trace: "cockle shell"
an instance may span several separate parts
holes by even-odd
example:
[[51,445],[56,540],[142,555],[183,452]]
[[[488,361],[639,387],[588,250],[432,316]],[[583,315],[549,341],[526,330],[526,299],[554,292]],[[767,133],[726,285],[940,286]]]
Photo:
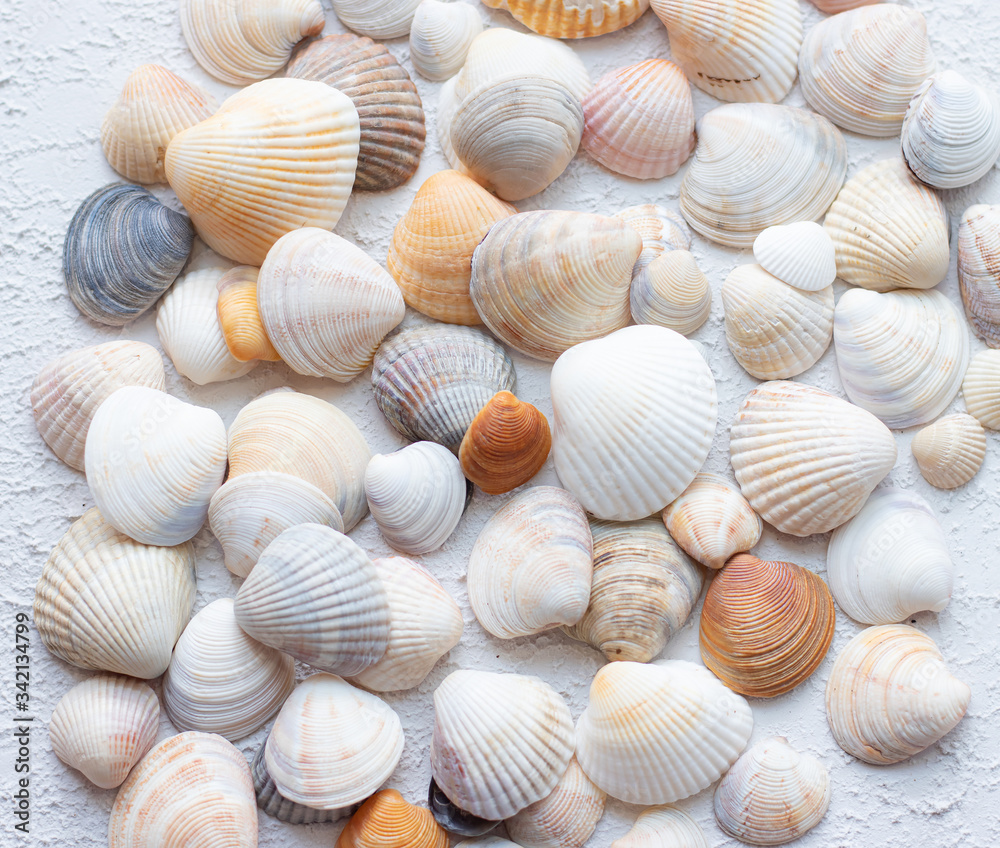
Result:
[[984,462],[987,446],[986,436],[982,425],[972,416],[965,413],[959,413],[942,418],[918,432],[911,443],[911,449],[924,479],[933,486],[943,489],[954,489],[970,481],[976,474]]
[[978,420],[982,426],[991,430],[1000,430],[1000,351],[984,350],[974,356],[971,360],[962,384],[962,390],[967,411]]
[[382,340],[404,317],[405,305],[399,288],[383,269],[358,247],[333,233],[314,227],[304,227],[285,234],[271,247],[261,268],[257,283],[257,301],[263,325],[280,358],[299,374],[348,382],[368,366]]
[[33,610],[35,623],[45,648],[61,659],[80,668],[109,671],[145,679],[156,678],[167,669],[172,649],[189,618],[196,593],[196,567],[193,547],[188,542],[175,547],[145,546],[117,532],[94,508],[76,520],[52,551],[36,587]]
[[188,46],[198,63],[211,75],[232,86],[243,86],[268,77],[285,65],[294,46],[302,39],[320,34],[325,26],[324,12],[318,0],[216,0],[180,0],[180,16],[183,33]]
[[397,38],[407,35],[416,9],[421,0],[333,0],[333,8],[339,19],[346,27],[361,35],[383,40]]
[[935,62],[927,35],[927,24],[922,14],[914,8],[886,3],[878,4],[839,14],[818,23],[806,34],[798,60],[800,87],[808,104],[839,127],[868,136],[891,137],[900,132],[908,105],[920,86],[935,70]]
[[577,730],[577,757],[586,774],[609,795],[629,803],[648,804],[670,803],[701,791],[720,777],[736,760],[749,739],[754,721],[747,701],[727,689],[702,666],[677,659],[646,664],[619,661],[600,668],[591,686],[589,704],[579,719]]
[[894,624],[867,628],[852,638],[838,656],[829,677],[826,692],[827,717],[835,740],[849,754],[875,766],[904,761],[934,744],[957,725],[964,715],[971,697],[970,687],[950,674],[937,647],[928,636],[907,625]]
[[891,471],[898,453],[891,432],[875,416],[820,389],[794,382],[776,381],[757,386],[742,403],[730,431],[730,459],[743,495],[764,519],[782,533],[800,536],[828,532],[856,515],[879,482]]
[[219,734],[233,742],[256,731],[275,715],[294,687],[295,671],[292,658],[258,642],[245,633],[236,622],[233,599],[223,597],[206,606],[191,619],[175,646],[172,658],[163,680],[164,705],[173,725],[180,730],[195,730]]
[[[750,248],[759,234],[770,226],[818,218],[826,211],[842,186],[847,168],[846,142],[841,134],[827,119],[802,109],[768,104],[733,104],[710,110],[697,124],[698,143],[694,158],[683,179],[680,192],[680,210],[691,227],[705,237],[728,247]],[[747,162],[747,150],[757,151],[750,168]]]
[[101,144],[109,164],[127,179],[141,184],[163,183],[167,180],[163,164],[166,148],[175,134],[210,117],[217,108],[217,102],[212,95],[186,81],[160,65],[144,63],[129,75],[118,99],[105,115],[101,127]]
[[100,673],[76,685],[59,700],[49,720],[49,736],[53,753],[66,764],[81,771],[87,779],[102,789],[115,788],[123,782],[132,768],[154,744],[158,730],[159,706],[156,695],[149,686],[132,678]]
[[415,11],[409,34],[410,59],[419,74],[430,81],[444,81],[458,73],[462,68],[473,40],[483,31],[483,22],[476,7],[462,2],[443,2],[439,0],[422,0]]
[[267,769],[265,756],[267,737],[258,747],[250,764],[258,808],[267,815],[290,824],[307,824],[333,822],[350,815],[357,809],[357,804],[330,810],[320,810],[286,799],[278,790]]
[[227,347],[232,357],[241,362],[247,362],[253,360],[280,361],[280,356],[274,348],[262,323],[257,300],[257,283],[260,269],[249,266],[238,266],[225,272],[218,280],[216,285],[218,290],[217,309],[218,321]]
[[162,204],[148,191],[140,187],[117,183],[97,190],[84,200],[70,222],[63,248],[63,271],[71,301],[85,317],[102,324],[122,326],[146,311],[166,290],[182,270],[191,252],[194,232],[187,218]]
[[430,753],[433,778],[453,803],[477,817],[494,820],[507,818],[549,795],[564,775],[573,755],[575,733],[569,709],[558,692],[537,677],[460,669],[447,676],[434,693],[435,721]]
[[769,227],[758,236],[753,245],[754,257],[760,266],[779,280],[806,292],[822,291],[832,285],[837,275],[835,248],[831,239],[822,226],[812,221],[803,221],[790,224]]
[[632,520],[645,517],[669,504],[691,483],[709,453],[717,420],[717,398],[714,377],[704,359],[683,336],[662,327],[643,325],[621,329],[606,338],[577,345],[560,356],[551,372],[551,394],[554,413],[553,456],[558,479],[596,517],[611,520]]
[[690,251],[678,249],[664,252],[633,276],[630,292],[630,312],[636,323],[662,326],[685,335],[692,333],[704,324],[711,312],[712,295],[708,279],[698,266]]
[[533,31],[547,37],[572,39],[596,36],[623,29],[638,19],[649,7],[649,0],[595,0],[582,4],[569,0],[483,0],[485,6],[509,12],[515,19]]
[[663,805],[649,808],[640,813],[630,831],[624,836],[612,842],[610,848],[708,848],[708,843],[702,830],[695,820],[681,810],[669,805]]
[[962,217],[958,233],[958,280],[966,313],[975,333],[991,348],[1000,348],[1000,207],[977,204],[968,208]]
[[633,268],[632,275],[634,281],[641,271],[664,253],[677,250],[689,251],[691,244],[691,233],[684,219],[677,213],[665,207],[654,204],[643,204],[620,210],[613,217],[623,220],[640,234],[643,244],[642,251]]
[[649,662],[661,652],[666,643],[686,622],[701,593],[704,581],[703,571],[678,548],[659,519],[647,519],[629,523],[591,520],[590,528],[593,539],[593,577],[587,610],[579,622],[563,629],[571,636],[586,642],[603,652],[609,661]]
[[508,834],[523,848],[582,848],[592,834],[604,811],[606,794],[588,778],[574,756],[562,778],[550,794],[525,808],[505,822]]
[[723,831],[745,843],[763,846],[781,845],[799,838],[822,820],[829,806],[831,793],[829,774],[822,762],[808,754],[801,754],[789,745],[785,737],[770,737],[757,743],[743,754],[721,781],[715,791],[714,804],[716,819]]
[[529,488],[509,501],[488,520],[476,540],[469,558],[467,582],[470,606],[483,628],[498,638],[507,639],[530,635],[562,625],[571,625],[580,620],[587,608],[593,571],[593,544],[586,516],[578,501],[565,490],[549,486]]
[[336,848],[449,848],[448,833],[437,824],[429,811],[409,803],[395,789],[380,790],[366,801],[352,817],[337,840]]
[[[189,214],[201,238],[218,253],[238,263],[259,267],[271,246],[284,234],[303,225],[332,229],[338,221],[352,189],[357,164],[360,129],[357,111],[347,96],[324,84],[294,79],[270,79],[250,86],[227,99],[213,117],[175,135],[167,148],[165,166],[168,181]],[[301,142],[308,135],[308,147]]]

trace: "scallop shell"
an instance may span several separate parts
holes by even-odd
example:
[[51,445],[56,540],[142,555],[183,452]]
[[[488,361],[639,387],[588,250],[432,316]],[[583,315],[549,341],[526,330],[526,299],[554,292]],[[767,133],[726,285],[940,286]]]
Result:
[[669,639],[684,626],[699,598],[704,582],[704,572],[679,549],[658,518],[629,523],[591,521],[590,528],[593,538],[593,577],[588,608],[577,624],[563,629],[572,637],[588,643],[604,653],[609,661],[649,662],[661,652]]
[[433,778],[454,804],[478,817],[494,820],[508,818],[549,795],[566,772],[573,754],[574,732],[571,713],[559,693],[537,677],[460,669],[447,676],[434,693],[435,721],[430,753]]
[[391,425],[407,439],[433,441],[453,449],[458,449],[467,430],[482,407],[499,391],[515,391],[516,381],[513,364],[502,346],[481,330],[445,325],[426,325],[404,329],[388,337],[379,348],[373,362],[372,381],[376,403]]
[[703,667],[686,661],[670,660],[647,664],[627,662],[610,663],[599,670],[591,686],[589,704],[578,721],[576,754],[587,776],[611,796],[632,804],[664,804],[685,798],[711,785],[735,762],[750,737],[754,720],[747,701],[727,689]]
[[[698,144],[693,162],[685,174],[680,191],[680,210],[691,227],[705,237],[729,247],[750,248],[760,233],[770,226],[816,219],[826,211],[842,186],[847,170],[846,141],[836,128],[823,117],[792,107],[763,104],[733,104],[710,110],[697,124]],[[747,150],[760,151],[748,167]]]
[[625,28],[638,19],[649,7],[649,0],[595,0],[582,4],[569,0],[482,0],[486,6],[508,12],[520,23],[535,32],[547,37],[574,39],[601,35]]
[[934,744],[957,725],[965,714],[971,695],[970,687],[950,674],[937,647],[928,636],[909,626],[896,624],[867,628],[852,638],[840,653],[831,671],[826,690],[827,717],[835,740],[849,754],[874,766],[904,761]]
[[766,846],[781,845],[799,838],[818,824],[828,811],[831,792],[829,775],[825,766],[813,756],[795,751],[784,737],[770,737],[757,743],[741,756],[717,787],[714,797],[715,818],[724,832],[748,844]]
[[958,280],[966,313],[975,333],[991,348],[1000,348],[1000,207],[977,204],[968,208],[962,217],[958,237]]
[[918,432],[911,443],[911,449],[924,479],[933,486],[943,489],[954,489],[970,481],[979,470],[985,459],[987,444],[983,426],[972,416],[962,412],[941,419]]
[[742,403],[730,432],[730,459],[742,492],[757,513],[780,532],[800,536],[826,532],[846,522],[860,511],[871,492],[893,467],[898,452],[890,430],[871,414],[820,389],[793,382],[769,382],[755,388]]
[[70,297],[81,314],[96,322],[113,326],[125,325],[144,312],[162,295],[182,270],[191,252],[194,232],[187,218],[162,204],[148,191],[140,187],[116,183],[97,190],[84,200],[71,220],[63,247],[63,271]]
[[812,28],[804,39],[798,61],[800,85],[804,97],[813,109],[842,128],[868,136],[889,137],[899,134],[909,102],[921,85],[935,70],[935,62],[927,35],[927,24],[922,14],[914,9],[886,2],[840,14],[822,21]]
[[433,81],[445,81],[459,72],[465,61],[472,42],[483,30],[483,22],[476,7],[460,2],[442,2],[438,0],[422,0],[416,8],[409,32],[410,59],[418,73],[426,79]]
[[324,525],[303,524],[285,530],[263,552],[236,596],[235,615],[240,627],[256,640],[320,669],[345,674],[358,674],[386,654],[390,626],[388,598],[374,566],[362,549],[346,536]]
[[763,269],[784,283],[806,292],[818,292],[832,285],[837,275],[835,248],[831,239],[821,225],[811,221],[804,221],[791,224],[769,227],[758,236],[753,245],[754,258]]
[[583,848],[595,829],[604,812],[606,794],[588,778],[574,757],[570,762],[569,767],[552,792],[544,798],[530,805],[505,822],[508,834],[525,848]]
[[420,0],[332,0],[334,10],[341,22],[348,28],[361,35],[383,40],[397,38],[407,35]]
[[663,253],[633,276],[630,292],[630,309],[633,320],[640,324],[652,324],[668,328],[684,335],[693,333],[707,321],[711,311],[712,295],[708,279],[698,266],[690,251],[678,249]]
[[327,810],[320,810],[288,800],[281,795],[267,770],[265,758],[267,738],[259,745],[251,763],[251,768],[258,807],[267,815],[290,824],[307,824],[333,822],[350,815],[356,810],[358,805],[353,804],[342,808]]
[[248,362],[252,360],[280,361],[281,357],[274,348],[261,320],[257,298],[257,283],[260,269],[249,266],[237,266],[224,273],[217,282],[218,297],[217,302],[217,318],[227,347],[232,357],[241,362]]
[[337,840],[336,848],[449,848],[448,834],[437,824],[429,811],[409,803],[395,789],[380,790],[366,801],[352,817]]
[[163,162],[166,148],[175,134],[210,117],[219,106],[214,97],[200,88],[189,83],[160,65],[144,63],[129,75],[118,99],[105,115],[101,127],[101,144],[109,164],[126,179],[142,184],[165,183],[166,179]]
[[708,848],[708,843],[702,830],[695,820],[681,810],[669,805],[663,805],[649,808],[640,813],[630,831],[623,837],[611,843],[610,848]]
[[681,495],[663,510],[662,519],[673,540],[694,560],[712,569],[721,569],[734,554],[749,551],[761,539],[762,521],[741,493],[722,476],[701,472]]
[[691,244],[691,233],[685,221],[680,215],[665,207],[654,204],[641,204],[617,212],[613,217],[620,219],[627,223],[640,234],[643,244],[642,251],[633,268],[632,275],[634,281],[641,271],[666,252],[677,250],[689,251]]
[[551,371],[551,394],[554,412],[553,453],[555,469],[564,486],[596,517],[611,520],[632,520],[645,517],[669,504],[691,483],[709,453],[717,422],[717,398],[714,378],[706,362],[689,342],[669,329],[642,325],[619,330],[607,338],[578,345],[561,355]]
[[587,610],[593,571],[593,544],[585,513],[575,498],[564,490],[549,485],[528,489],[507,502],[487,521],[475,542],[469,558],[467,581],[470,606],[483,628],[497,638],[508,639],[535,634],[558,626],[576,624]]
[[[273,79],[254,84],[228,98],[213,117],[175,135],[167,148],[165,166],[168,182],[190,215],[200,237],[218,253],[238,263],[259,267],[271,246],[285,233],[306,225],[331,230],[339,220],[354,183],[360,133],[357,111],[347,96],[329,86],[297,79]],[[309,145],[304,147],[301,140],[308,135]]]
[[971,360],[962,384],[962,390],[967,410],[982,426],[991,430],[1000,430],[1000,351],[984,350],[974,356]]
[[87,779],[102,789],[115,788],[123,782],[132,768],[154,744],[157,734],[160,710],[156,695],[149,686],[131,678],[100,673],[76,685],[59,700],[49,720],[49,736],[53,753],[64,763],[82,772]]

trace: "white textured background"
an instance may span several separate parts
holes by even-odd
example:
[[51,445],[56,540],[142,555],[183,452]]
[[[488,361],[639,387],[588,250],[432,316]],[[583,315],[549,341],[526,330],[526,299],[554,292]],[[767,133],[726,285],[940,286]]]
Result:
[[[50,549],[74,520],[93,504],[84,477],[58,462],[37,436],[27,402],[31,380],[45,362],[69,350],[119,337],[157,343],[152,312],[121,330],[90,324],[77,313],[66,293],[60,268],[63,236],[75,208],[93,190],[119,178],[104,161],[99,142],[99,124],[130,70],[144,62],[159,62],[224,99],[233,91],[203,73],[184,46],[175,0],[0,0],[0,316],[2,403],[0,407],[0,523],[2,631],[6,647],[0,665],[0,728],[9,728],[13,710],[12,631],[15,611],[30,610],[34,586]],[[908,448],[912,432],[898,433],[899,461],[886,483],[916,490],[937,507],[958,569],[954,597],[942,614],[920,614],[914,623],[936,640],[953,670],[974,688],[966,719],[939,744],[902,765],[875,768],[853,760],[838,748],[827,729],[822,696],[834,656],[860,626],[839,614],[834,646],[816,674],[794,692],[770,701],[754,701],[754,740],[777,733],[820,758],[830,769],[834,797],[825,819],[799,846],[905,846],[991,848],[1000,842],[1000,729],[996,724],[1000,706],[1000,561],[999,441],[992,433],[985,467],[969,485],[953,493],[936,491],[921,479]],[[485,635],[469,611],[464,581],[466,559],[481,525],[504,500],[477,493],[470,510],[449,543],[423,561],[464,606],[465,638],[416,690],[388,697],[405,724],[406,748],[391,784],[415,802],[426,797],[433,689],[452,669],[471,667],[537,674],[558,688],[578,716],[586,704],[589,682],[604,660],[597,652],[556,632],[505,643]],[[39,726],[33,741],[31,846],[103,846],[113,791],[100,791],[55,759]],[[235,382],[199,387],[178,376],[168,364],[168,390],[182,398],[217,409],[228,425],[242,405],[261,391],[287,383],[336,403],[362,428],[375,451],[390,451],[404,442],[383,420],[372,398],[367,372],[348,386],[299,377],[280,365],[265,365]],[[907,0],[926,15],[939,64],[995,86],[1000,5],[992,0]],[[428,143],[419,172],[408,184],[390,193],[354,195],[337,230],[383,263],[391,231],[424,178],[446,166],[435,139],[437,86],[413,74],[405,38],[388,45],[414,76],[427,112]],[[745,394],[757,383],[735,363],[725,343],[718,289],[730,269],[753,258],[696,238],[692,249],[717,293],[712,316],[695,337],[706,345],[720,393],[720,428],[706,469],[728,474],[728,425]],[[614,176],[581,153],[554,186],[519,207],[572,209],[610,214],[633,203],[658,202],[675,208],[681,176],[643,183]],[[670,57],[666,32],[651,12],[633,26],[616,34],[573,44],[593,76],[650,57]],[[32,647],[32,713],[45,722],[62,693],[89,674],[50,658],[36,637]],[[195,540],[199,563],[198,609],[217,597],[235,595],[238,582],[222,566],[220,548],[206,527]],[[788,559],[823,573],[827,536],[798,539],[767,530],[757,551],[762,556]],[[287,826],[260,815],[261,846],[332,846],[340,825]],[[13,764],[11,731],[3,729],[0,746],[0,846],[21,844],[9,811]],[[521,397],[549,413],[547,367],[515,355]],[[1000,203],[996,171],[973,187],[944,195],[953,218],[953,244],[959,215],[974,202]],[[875,141],[847,134],[850,174],[897,151],[897,140]],[[612,801],[590,845],[604,847],[627,830],[639,809]],[[701,823],[712,846],[735,845],[715,827],[708,790],[680,804]],[[841,394],[832,348],[801,380]],[[669,657],[698,659],[696,615],[664,652]],[[391,553],[369,517],[352,536],[375,557]],[[940,288],[958,303],[953,250],[952,271]],[[519,28],[508,16],[479,7],[487,21]],[[698,116],[718,104],[696,89]],[[550,462],[535,483],[557,483]],[[238,743],[249,757],[263,733]],[[329,7],[327,33],[343,31]],[[807,27],[820,15],[803,0]],[[175,732],[164,717],[160,738]],[[797,88],[786,102],[803,105]],[[177,203],[165,187],[155,193]]]

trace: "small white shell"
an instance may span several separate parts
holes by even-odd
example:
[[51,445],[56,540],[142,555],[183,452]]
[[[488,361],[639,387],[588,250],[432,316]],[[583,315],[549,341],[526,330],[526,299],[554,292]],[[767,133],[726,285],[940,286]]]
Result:
[[918,432],[911,443],[911,449],[924,479],[933,486],[943,489],[954,489],[970,481],[976,474],[984,462],[987,446],[986,436],[983,427],[973,416],[963,413],[958,413],[942,418]]
[[504,822],[508,833],[522,848],[582,848],[592,834],[604,811],[606,794],[588,778],[574,757],[565,773],[553,791],[543,799],[528,806]]
[[640,813],[631,829],[626,835],[611,843],[610,848],[708,848],[708,843],[702,830],[695,820],[681,810],[669,805],[648,808]]
[[1000,206],[976,205],[969,207],[963,214],[959,228],[958,243],[958,280],[966,313],[975,333],[991,348],[1000,348]]
[[381,40],[397,38],[407,35],[420,0],[333,0],[333,8],[340,21],[348,28],[361,35]]
[[832,285],[837,275],[835,248],[831,239],[821,225],[811,221],[804,221],[791,224],[769,227],[758,236],[753,245],[754,257],[760,266],[780,280],[803,291],[813,292],[822,290]]
[[422,0],[417,7],[411,24],[409,36],[410,57],[415,69],[425,78],[432,81],[444,81],[458,73],[462,68],[473,40],[483,31],[483,22],[476,8],[464,2],[443,2],[439,0]]
[[1000,430],[1000,350],[984,350],[972,358],[962,384],[962,390],[967,411],[978,420],[983,427],[993,430]]
[[[685,335],[695,332],[710,317],[712,296],[709,280],[698,266],[692,254],[683,248],[664,252],[633,275],[630,291],[630,309],[633,320],[639,324],[652,324],[665,327]],[[640,255],[637,265],[643,260]]]

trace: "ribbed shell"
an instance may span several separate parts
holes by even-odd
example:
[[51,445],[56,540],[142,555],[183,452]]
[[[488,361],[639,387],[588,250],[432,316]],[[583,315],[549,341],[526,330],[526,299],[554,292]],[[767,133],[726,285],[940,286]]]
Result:
[[664,253],[676,250],[688,250],[691,246],[691,233],[684,219],[677,213],[663,206],[652,204],[643,204],[620,210],[613,217],[623,220],[640,234],[643,244],[642,251],[633,268],[632,275],[634,280],[642,270]]
[[962,390],[967,411],[978,420],[982,426],[991,430],[1000,430],[1000,351],[986,350],[977,354],[972,358],[962,384]]
[[588,778],[574,757],[565,773],[553,791],[543,799],[530,805],[505,822],[507,832],[522,848],[582,848],[592,834],[604,811],[606,794]]
[[[448,80],[441,86],[438,97],[437,113],[436,117],[437,135],[439,146],[450,168],[463,175],[471,178],[469,170],[461,161],[455,152],[451,138],[451,124],[459,103],[457,93],[457,86],[461,76],[460,72]],[[493,32],[497,29],[491,29],[486,32]]]
[[350,29],[362,35],[378,39],[391,39],[405,36],[409,31],[415,10],[421,0],[332,0],[334,10],[342,23]]
[[775,277],[791,286],[809,292],[820,291],[832,285],[837,275],[835,246],[822,226],[811,220],[769,227],[758,236],[753,245],[754,257],[759,265]]
[[681,810],[669,805],[663,805],[649,808],[640,813],[630,831],[624,836],[612,842],[610,848],[708,848],[708,843],[702,830],[695,820]]
[[911,443],[911,449],[923,478],[933,486],[943,489],[954,489],[970,481],[978,472],[984,461],[987,448],[986,436],[982,425],[972,416],[965,413],[958,413],[942,418],[918,432]]
[[218,321],[227,347],[232,357],[243,363],[253,360],[280,361],[281,357],[274,348],[262,323],[257,300],[257,283],[260,269],[249,266],[237,266],[224,273],[217,282],[218,297],[217,302]]
[[569,0],[483,0],[485,6],[509,12],[515,19],[536,33],[553,38],[574,39],[601,35],[623,29],[638,19],[649,7],[649,0],[595,0],[582,4]]
[[975,333],[991,348],[1000,348],[1000,207],[977,204],[968,208],[962,217],[958,233],[958,280],[966,313]]
[[448,833],[437,824],[429,811],[409,803],[395,789],[386,789],[378,792],[368,799],[352,817],[337,840],[336,848],[449,848]]
[[879,0],[809,0],[817,9],[831,15],[839,13],[865,5],[869,5],[879,2]]
[[708,279],[698,266],[692,254],[688,250],[674,249],[661,254],[633,276],[630,292],[630,309],[633,320],[640,324],[652,324],[668,328],[684,335],[693,333],[707,321],[711,311],[712,294]]
[[304,824],[333,822],[348,816],[357,809],[357,805],[352,805],[342,808],[330,810],[320,810],[288,800],[281,795],[267,770],[265,756],[267,738],[258,747],[251,763],[251,773],[253,777],[255,792],[259,809],[269,816],[290,824]]
[[476,7],[465,3],[445,2],[438,0],[422,0],[415,11],[409,34],[410,59],[418,73],[428,80],[442,82],[457,74],[462,68],[472,42],[483,30],[483,22]]
[[450,833],[460,836],[477,836],[494,830],[500,824],[499,820],[488,820],[473,815],[457,807],[440,788],[432,776],[430,780],[428,794],[428,805],[436,821]]

